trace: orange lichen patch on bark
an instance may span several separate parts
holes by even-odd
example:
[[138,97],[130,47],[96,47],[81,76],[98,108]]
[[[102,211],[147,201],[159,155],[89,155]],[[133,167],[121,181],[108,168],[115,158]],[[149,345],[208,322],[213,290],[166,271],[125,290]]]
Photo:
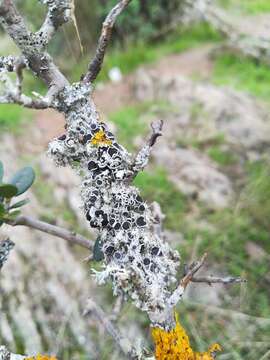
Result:
[[155,354],[156,360],[211,360],[215,359],[216,353],[221,350],[220,344],[215,344],[211,346],[207,352],[202,353],[194,352],[190,345],[189,339],[184,329],[181,325],[176,315],[176,324],[175,328],[168,332],[160,328],[156,327],[152,329],[152,335],[155,345]]
[[38,354],[36,357],[28,357],[24,359],[26,360],[57,360],[57,358],[53,356],[43,355]]
[[103,145],[110,146],[112,143],[112,141],[106,137],[106,135],[104,131],[103,130],[99,130],[99,131],[95,133],[93,137],[90,141],[91,144],[97,146],[105,146]]

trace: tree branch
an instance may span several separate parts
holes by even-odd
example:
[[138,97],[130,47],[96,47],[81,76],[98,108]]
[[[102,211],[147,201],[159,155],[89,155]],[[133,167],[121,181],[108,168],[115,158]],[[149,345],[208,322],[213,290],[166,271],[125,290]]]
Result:
[[133,359],[135,360],[140,358],[140,357],[137,351],[131,344],[129,340],[123,336],[113,323],[109,319],[109,317],[103,310],[93,299],[88,299],[87,306],[84,312],[84,316],[89,316],[87,315],[93,314],[97,319],[104,327],[106,330],[112,337],[124,355],[126,355],[128,359]]
[[45,99],[33,99],[23,94],[17,94],[9,92],[6,95],[0,96],[0,104],[17,104],[27,108],[36,109],[45,109],[51,107],[52,107],[52,105],[50,101],[44,98]]
[[38,220],[32,218],[27,216],[18,216],[15,220],[6,222],[12,226],[18,226],[20,225],[25,226],[44,232],[52,235],[66,240],[72,244],[76,244],[88,249],[92,249],[94,244],[93,242],[76,233],[62,228],[58,226],[54,225]]
[[225,284],[240,283],[247,282],[247,280],[239,277],[231,277],[229,276],[224,278],[213,276],[204,276],[202,277],[192,277],[191,282],[200,283],[206,283],[210,285],[214,284],[215,283]]
[[[0,242],[0,270],[5,262],[6,262],[10,252],[13,248],[15,244],[8,238]],[[1,360],[1,357],[0,359]]]
[[83,83],[90,83],[94,81],[97,77],[101,69],[105,54],[106,50],[107,50],[108,44],[111,38],[112,30],[113,27],[117,18],[121,13],[128,5],[132,0],[121,0],[109,13],[103,23],[102,29],[95,55],[88,67],[88,70],[86,74],[83,79]]
[[34,34],[29,32],[20,13],[17,10],[12,0],[2,0],[0,3],[0,21],[3,27],[13,40],[27,60],[29,67],[39,78],[45,82],[49,89],[48,96],[51,97],[65,86],[68,85],[68,81],[53,62],[52,58],[43,50],[47,40],[38,34]]
[[152,132],[146,142],[146,143],[138,153],[133,163],[132,168],[132,169],[133,174],[132,179],[134,179],[140,170],[141,172],[146,166],[149,160],[150,154],[151,156],[151,149],[155,144],[158,138],[158,137],[162,136],[162,134],[163,120],[159,120],[151,123]]
[[72,1],[68,0],[57,0],[53,1],[51,0],[45,2],[48,7],[48,11],[44,22],[40,29],[36,34],[38,36],[44,38],[44,46],[46,46],[52,38],[60,26],[67,22],[71,19],[71,5]]
[[198,261],[192,264],[189,268],[186,274],[181,280],[179,285],[173,293],[169,299],[168,304],[171,306],[175,306],[182,297],[184,293],[185,289],[194,276],[199,270],[203,265],[206,259],[207,255],[207,253],[205,253]]

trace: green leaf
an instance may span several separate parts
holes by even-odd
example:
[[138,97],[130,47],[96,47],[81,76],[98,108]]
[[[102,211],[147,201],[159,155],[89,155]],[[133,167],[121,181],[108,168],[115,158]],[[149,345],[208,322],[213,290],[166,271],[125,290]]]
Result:
[[93,250],[93,260],[98,261],[102,261],[104,258],[104,254],[102,250],[102,242],[100,236],[98,236],[95,242]]
[[5,219],[10,220],[15,220],[17,216],[21,214],[21,211],[19,210],[15,210],[9,213],[8,214],[8,215],[4,217],[4,221]]
[[18,191],[16,195],[20,195],[30,188],[30,187],[33,183],[35,178],[35,174],[33,168],[31,167],[25,167],[21,169],[13,176],[13,177],[10,182],[17,187]]
[[1,219],[6,212],[5,209],[4,205],[1,203],[0,204],[0,221]]
[[18,190],[16,186],[9,184],[0,184],[0,197],[9,198],[11,198],[17,194]]
[[4,169],[2,161],[0,161],[0,183],[4,182],[3,181],[3,180]]
[[28,199],[24,199],[22,200],[17,202],[13,204],[9,207],[9,210],[13,209],[18,208],[30,202],[30,200]]

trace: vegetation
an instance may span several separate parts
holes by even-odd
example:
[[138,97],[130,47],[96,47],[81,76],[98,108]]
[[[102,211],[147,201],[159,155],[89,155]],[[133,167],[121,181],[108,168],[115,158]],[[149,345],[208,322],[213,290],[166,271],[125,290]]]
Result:
[[213,74],[213,79],[216,84],[230,86],[236,89],[248,92],[251,94],[270,102],[270,87],[269,89],[270,75],[269,68],[267,65],[259,64],[250,59],[244,58],[240,58],[230,54],[221,54],[215,61],[214,69]]
[[[149,43],[145,40],[134,43],[128,43],[124,49],[118,46],[114,47],[106,56],[101,73],[98,78],[98,81],[104,81],[108,80],[108,73],[111,68],[118,67],[124,75],[133,71],[141,65],[155,62],[164,56],[175,53],[179,53],[205,43],[216,42],[221,40],[221,37],[210,25],[203,23],[184,29],[178,28],[167,36],[162,42],[155,42]],[[73,80],[78,79],[82,71],[85,70],[88,59],[84,57],[78,65],[72,69],[68,69],[71,73]]]

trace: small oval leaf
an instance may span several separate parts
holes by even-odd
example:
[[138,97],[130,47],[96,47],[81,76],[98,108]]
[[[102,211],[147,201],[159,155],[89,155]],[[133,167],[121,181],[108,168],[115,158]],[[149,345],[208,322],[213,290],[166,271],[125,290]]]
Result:
[[93,250],[93,260],[96,261],[102,261],[104,258],[104,254],[102,250],[102,242],[100,236],[98,236],[95,242]]
[[4,182],[3,181],[4,169],[2,161],[0,161],[0,183]]
[[11,180],[10,183],[16,186],[18,190],[16,196],[20,195],[30,188],[30,187],[33,183],[35,178],[35,174],[33,168],[28,166],[21,169],[16,173],[15,174]]
[[11,198],[17,194],[18,190],[16,186],[9,184],[0,184],[0,196],[6,198]]
[[24,199],[15,203],[10,206],[9,205],[9,210],[13,209],[18,208],[30,202],[30,200],[28,199]]

